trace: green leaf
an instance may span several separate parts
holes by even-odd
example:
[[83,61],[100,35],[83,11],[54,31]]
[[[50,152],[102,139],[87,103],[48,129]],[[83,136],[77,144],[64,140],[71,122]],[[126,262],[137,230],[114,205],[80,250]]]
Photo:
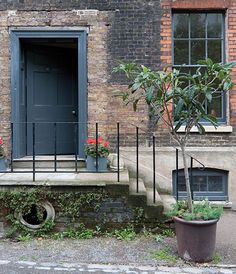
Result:
[[208,92],[205,94],[208,101],[209,102],[213,101],[212,100],[212,93],[210,92]]
[[204,134],[205,133],[205,129],[200,123],[196,123],[196,125],[200,134]]

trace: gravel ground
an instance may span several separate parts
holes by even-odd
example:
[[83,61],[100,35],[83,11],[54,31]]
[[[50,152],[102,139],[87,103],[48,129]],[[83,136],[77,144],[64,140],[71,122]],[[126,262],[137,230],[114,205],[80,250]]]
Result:
[[[5,239],[0,240],[0,260],[21,261],[47,262],[58,263],[69,262],[111,264],[137,264],[154,266],[159,265],[180,265],[178,266],[190,265],[179,259],[174,263],[170,261],[161,261],[153,258],[153,254],[159,249],[164,249],[170,246],[170,255],[177,255],[177,249],[176,238],[166,238],[162,241],[157,242],[154,236],[138,236],[134,241],[122,241],[109,237],[100,237],[86,240],[86,239],[79,240],[65,239],[64,240],[38,239],[31,240],[27,242],[17,242]],[[220,264],[229,265],[236,265],[236,212],[229,211],[225,213],[218,224],[216,248],[216,254],[220,256],[221,260]]]
[[[43,262],[72,263],[77,262],[81,263],[120,264],[137,264],[155,266],[159,265],[180,266],[191,265],[184,263],[180,258],[175,262],[153,259],[153,254],[159,249],[163,249],[169,246],[171,255],[177,255],[176,238],[166,238],[164,242],[158,243],[154,237],[147,237],[141,236],[132,241],[121,241],[114,238],[106,237],[92,238],[94,239],[73,240],[69,239],[63,240],[41,240],[37,239],[26,242],[15,242],[8,240],[2,240],[0,246],[0,260],[21,261],[31,261],[39,263]],[[232,264],[228,257],[218,253],[222,259],[222,264]]]

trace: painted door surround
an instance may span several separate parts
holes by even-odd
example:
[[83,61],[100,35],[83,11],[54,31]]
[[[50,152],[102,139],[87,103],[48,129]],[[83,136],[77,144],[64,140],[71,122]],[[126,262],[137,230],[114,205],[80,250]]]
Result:
[[21,108],[20,95],[21,75],[20,77],[21,67],[20,61],[21,53],[21,46],[20,39],[33,38],[72,38],[77,39],[78,43],[78,114],[78,155],[80,158],[84,158],[84,143],[80,140],[86,140],[87,134],[87,28],[65,30],[57,29],[43,29],[45,28],[39,29],[25,28],[23,29],[10,29],[11,51],[11,86],[12,108],[12,116],[11,121],[13,124],[13,158],[19,158],[23,156],[21,148],[21,144],[20,131],[22,123],[24,119],[21,115],[20,106]]

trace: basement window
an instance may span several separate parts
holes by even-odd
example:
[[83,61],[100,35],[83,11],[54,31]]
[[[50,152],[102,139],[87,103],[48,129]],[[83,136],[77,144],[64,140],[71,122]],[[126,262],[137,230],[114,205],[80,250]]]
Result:
[[[224,170],[206,168],[203,170],[196,168],[193,171],[193,179],[192,186],[194,198],[196,200],[200,200],[206,198],[212,201],[224,201],[228,200],[228,172]],[[179,198],[186,198],[186,190],[184,174],[184,169],[179,170],[178,190],[178,194]],[[176,183],[177,179],[176,176],[176,171],[173,171],[173,193],[176,198],[176,190],[177,192]],[[189,172],[190,175],[190,169]]]

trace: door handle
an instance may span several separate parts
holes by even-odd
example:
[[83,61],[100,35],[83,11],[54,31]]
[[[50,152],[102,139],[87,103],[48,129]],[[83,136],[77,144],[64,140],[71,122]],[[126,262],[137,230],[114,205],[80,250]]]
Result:
[[74,110],[73,109],[72,113],[75,117],[76,115],[76,111]]

